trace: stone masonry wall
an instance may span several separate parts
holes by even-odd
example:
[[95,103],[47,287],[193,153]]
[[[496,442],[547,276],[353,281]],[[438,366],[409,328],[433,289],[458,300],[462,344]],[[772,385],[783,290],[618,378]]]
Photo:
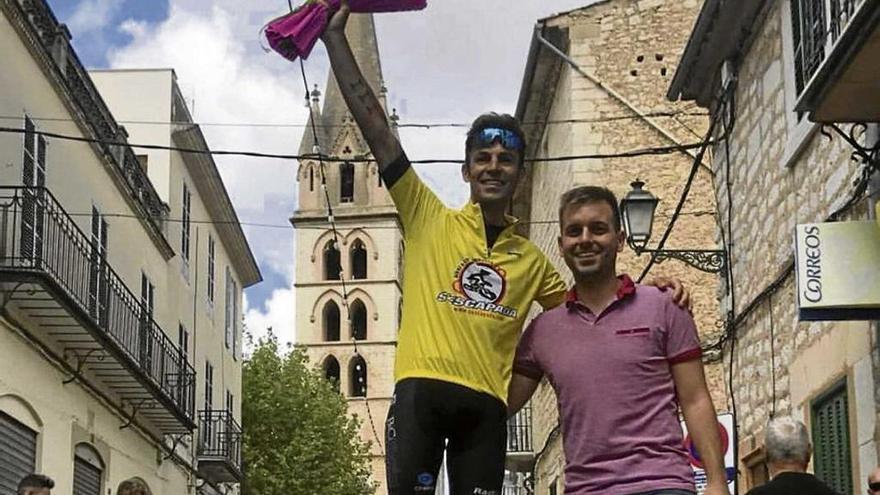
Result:
[[[732,207],[728,204],[725,185],[727,161],[723,144],[715,149],[714,165],[720,217],[725,219],[732,210],[734,290],[738,315],[780,274],[793,258],[793,232],[798,223],[821,222],[848,198],[857,165],[850,160],[851,149],[838,137],[828,138],[815,130],[800,141],[791,122],[791,96],[786,100],[786,90],[793,85],[784,41],[785,2],[775,2],[756,32],[755,39],[739,66],[735,98],[736,120],[730,142],[730,175]],[[877,357],[871,358],[870,349],[877,347],[876,336],[865,322],[840,323],[830,322],[798,323],[793,273],[788,275],[780,289],[757,305],[738,328],[738,339],[732,370],[738,416],[740,459],[761,446],[763,428],[772,413],[793,415],[809,424],[811,401],[845,377],[848,385],[854,477],[860,483],[877,460],[877,401],[874,390],[877,374]],[[862,202],[846,219],[865,219],[866,209]],[[749,476],[741,477],[741,490],[749,488]],[[724,298],[723,311],[729,306],[729,299]],[[802,143],[801,153],[792,153]],[[728,352],[725,366],[731,365]],[[748,465],[739,468],[748,473]]]

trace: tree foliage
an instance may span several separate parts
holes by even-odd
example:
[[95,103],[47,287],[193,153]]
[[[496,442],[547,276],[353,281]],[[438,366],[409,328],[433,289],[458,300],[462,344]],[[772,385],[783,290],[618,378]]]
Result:
[[369,479],[369,445],[359,438],[360,421],[348,415],[345,400],[319,371],[310,367],[303,351],[295,348],[283,354],[279,352],[277,339],[271,334],[256,344],[250,357],[244,364],[242,381],[243,459],[246,479],[242,486],[244,495],[312,495],[316,494],[355,495],[373,494],[374,488]]

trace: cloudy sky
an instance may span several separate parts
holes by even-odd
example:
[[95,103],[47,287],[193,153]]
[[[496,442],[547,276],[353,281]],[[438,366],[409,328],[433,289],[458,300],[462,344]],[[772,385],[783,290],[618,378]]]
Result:
[[[281,153],[296,153],[308,113],[303,104],[304,89],[298,66],[262,49],[257,35],[263,23],[287,10],[286,0],[150,0],[48,0],[60,20],[69,26],[77,52],[88,68],[174,68],[195,120],[201,124],[213,149],[239,149]],[[539,18],[585,5],[593,0],[430,0],[425,12],[376,15],[382,66],[391,104],[398,108],[403,123],[467,123],[486,110],[514,112],[533,26]],[[295,162],[218,157],[220,171],[243,223],[276,225],[281,227],[244,226],[266,281],[246,291],[246,323],[256,336],[271,326],[283,341],[294,341],[294,234],[287,220],[296,207]],[[435,128],[428,130],[403,130],[401,139],[411,158],[459,158],[462,152],[464,130]],[[463,204],[467,194],[454,165],[424,167],[418,170],[449,205]],[[306,64],[308,80],[323,89],[329,65],[320,42]],[[274,126],[235,126],[211,124],[278,124]]]

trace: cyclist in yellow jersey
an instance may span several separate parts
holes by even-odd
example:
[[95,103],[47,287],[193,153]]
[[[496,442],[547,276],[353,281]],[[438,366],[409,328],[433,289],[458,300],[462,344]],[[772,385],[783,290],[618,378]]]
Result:
[[[447,209],[415,173],[388,123],[383,109],[361,73],[343,31],[350,11],[346,3],[331,17],[323,37],[340,90],[373,155],[399,213],[406,245],[402,318],[395,365],[395,391],[386,425],[386,457],[389,494],[433,493],[445,447],[452,494],[501,494],[506,440],[506,398],[515,348],[529,309],[534,301],[547,309],[562,303],[567,289],[555,268],[534,244],[514,232],[515,218],[505,215],[522,171],[526,143],[518,121],[509,115],[487,114],[477,117],[467,135],[462,177],[470,186],[470,202],[460,210]],[[687,296],[675,282],[675,298],[687,305]]]

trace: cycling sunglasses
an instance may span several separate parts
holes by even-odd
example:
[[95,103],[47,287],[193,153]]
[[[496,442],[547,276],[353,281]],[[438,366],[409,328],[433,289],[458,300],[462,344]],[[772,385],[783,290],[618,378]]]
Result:
[[508,129],[492,127],[481,129],[475,136],[475,142],[478,147],[491,147],[496,141],[501,143],[504,148],[514,150],[524,150],[524,143],[521,137],[514,132]]
[[869,489],[873,492],[880,492],[880,482],[874,482],[868,484]]

